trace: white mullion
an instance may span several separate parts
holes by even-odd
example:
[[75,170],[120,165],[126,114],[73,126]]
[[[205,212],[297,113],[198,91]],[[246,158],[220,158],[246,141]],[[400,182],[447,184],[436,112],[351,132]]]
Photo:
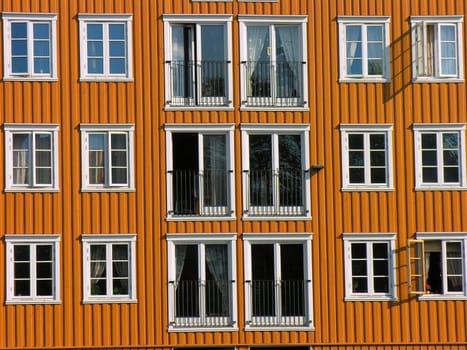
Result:
[[30,249],[29,256],[29,260],[30,272],[29,276],[30,280],[29,282],[30,286],[30,296],[28,297],[35,298],[37,297],[37,263],[36,254],[37,244],[33,243],[35,244],[30,244],[28,245]]
[[437,145],[436,143],[437,164],[437,170],[438,178],[437,183],[439,184],[443,184],[445,183],[444,174],[444,161],[443,152],[444,148],[443,143],[443,132],[440,132],[436,133],[436,139]]
[[105,243],[106,255],[106,259],[105,263],[106,267],[106,285],[107,287],[106,296],[113,296],[113,258],[112,253],[113,243]]
[[345,170],[344,186],[346,187],[350,185],[350,167],[349,154],[350,150],[349,143],[349,134],[348,132],[344,132],[344,138],[343,147],[344,149],[343,154]]
[[361,134],[363,137],[363,151],[362,149],[364,156],[364,184],[368,185],[372,185],[371,178],[371,159],[370,138],[370,133],[364,132]]
[[278,242],[273,243],[274,251],[274,279],[273,283],[274,293],[275,315],[276,319],[279,315],[282,315],[281,298],[282,283],[281,258],[281,244]]
[[366,24],[362,24],[361,27],[361,40],[362,60],[362,75],[365,77],[369,76],[368,75],[368,40],[367,31],[368,25]]
[[109,58],[110,54],[109,49],[109,23],[99,23],[102,27],[102,35],[103,55],[103,74],[104,76],[108,76],[110,71],[109,66]]
[[278,211],[280,203],[279,192],[279,180],[280,172],[279,174],[280,169],[279,158],[279,134],[273,133],[271,136],[271,154],[272,158],[271,160],[272,184],[273,204],[272,202],[273,207]]
[[445,240],[441,240],[441,261],[442,261],[441,265],[442,285],[442,294],[448,294],[448,290],[447,271],[447,254],[446,245],[447,241]]
[[82,171],[83,187],[87,188],[90,184],[89,174],[90,170],[90,165],[89,158],[90,160],[89,151],[90,147],[89,142],[89,133],[87,132],[82,132],[82,141],[83,155],[82,153],[83,160],[82,158],[83,167]]
[[37,151],[35,143],[36,139],[36,132],[34,131],[29,134],[31,138],[30,143],[29,159],[31,161],[29,162],[30,166],[28,180],[28,184],[32,183],[33,187],[37,185],[36,178],[36,151]]
[[366,251],[367,257],[366,256],[367,272],[367,294],[373,295],[375,294],[374,281],[374,276],[375,278],[373,266],[374,264],[373,250],[373,246],[374,242],[367,242],[365,243],[366,247]]
[[111,135],[114,133],[110,131],[104,133],[104,175],[105,173],[104,182],[104,186],[109,186],[109,187],[113,186],[112,175],[112,154]]
[[192,97],[195,99],[194,103],[197,104],[202,100],[201,89],[201,82],[202,80],[201,75],[202,53],[202,32],[200,23],[195,23],[193,33],[194,36],[190,43],[190,47],[192,47],[193,53],[192,52],[193,62],[193,66],[195,70],[194,82],[195,86],[194,87],[195,95]]
[[33,22],[31,21],[26,21],[27,25],[27,57],[28,73],[26,74],[34,75],[34,67],[33,63],[34,59],[33,40],[34,36],[33,27]]
[[198,302],[199,308],[199,317],[203,320],[206,316],[206,302],[205,304],[206,296],[206,289],[207,285],[206,278],[206,267],[205,252],[206,254],[205,247],[205,243],[201,243],[197,245],[198,249],[198,276],[197,287],[199,288],[198,292],[199,298]]
[[277,86],[276,77],[277,63],[276,58],[277,60],[276,53],[276,36],[275,25],[271,24],[269,27],[270,52],[269,61],[270,59],[270,69],[269,73],[270,85],[270,99],[272,99],[272,103],[275,104],[277,97]]

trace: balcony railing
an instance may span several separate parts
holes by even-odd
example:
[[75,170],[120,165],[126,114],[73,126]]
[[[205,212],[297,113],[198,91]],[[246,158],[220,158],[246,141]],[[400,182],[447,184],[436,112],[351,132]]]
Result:
[[242,62],[243,76],[245,77],[244,86],[244,91],[246,91],[246,100],[241,102],[246,106],[267,107],[298,107],[304,105],[303,88],[303,81],[305,62],[293,61],[247,61]]
[[168,103],[173,106],[221,106],[230,104],[227,97],[227,82],[229,61],[166,61],[170,74],[169,73],[170,82],[170,95]]
[[220,281],[208,280],[181,280],[180,282],[171,282],[174,304],[174,318],[172,321],[172,327],[224,327],[233,325],[231,307],[232,285],[236,282],[225,280]]
[[252,326],[307,326],[310,318],[308,314],[308,295],[310,292],[310,282],[302,280],[255,280],[251,281],[246,281],[246,290],[249,295],[249,307],[250,313],[247,317],[247,323]]
[[194,170],[176,170],[168,172],[169,180],[172,184],[173,194],[172,193],[173,206],[173,210],[171,214],[175,216],[225,216],[230,215],[230,200],[229,198],[230,184],[229,178],[232,172],[225,170],[216,170],[204,170],[202,173]]
[[306,171],[294,169],[283,168],[278,170],[250,170],[244,172],[245,180],[247,187],[246,191],[247,199],[247,207],[244,212],[250,216],[302,216],[306,214],[306,209],[304,203],[304,178]]

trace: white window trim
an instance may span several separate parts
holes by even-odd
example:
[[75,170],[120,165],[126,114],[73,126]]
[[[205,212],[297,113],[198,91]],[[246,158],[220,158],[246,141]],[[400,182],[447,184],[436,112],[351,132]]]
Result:
[[[282,331],[305,330],[314,330],[313,311],[313,285],[312,272],[313,268],[312,263],[312,247],[313,233],[271,233],[265,234],[245,233],[242,235],[243,241],[244,271],[244,281],[252,281],[251,246],[253,244],[269,243],[272,244],[277,243],[281,244],[288,243],[299,243],[304,244],[304,277],[305,281],[309,281],[308,293],[305,297],[306,316],[308,325],[302,326],[287,327],[281,326],[253,326],[245,321],[245,331],[269,331],[278,330]],[[245,311],[245,318],[250,317],[246,315],[251,315],[252,311],[250,307],[251,302],[249,294],[245,287]]]
[[[136,234],[81,234],[82,247],[83,279],[83,304],[125,303],[137,303],[136,292]],[[90,280],[91,276],[90,269],[90,245],[95,244],[101,244],[106,245],[119,243],[124,244],[129,244],[129,279],[128,296],[106,296],[100,295],[92,296],[90,289]]]
[[[133,39],[132,30],[132,26],[133,14],[78,14],[80,45],[80,81],[104,81],[127,82],[133,81],[133,52],[132,43]],[[110,74],[106,68],[108,65],[108,57],[106,57],[104,52],[104,74],[96,74],[88,73],[87,68],[87,32],[86,25],[89,23],[94,23],[107,24],[113,22],[124,22],[126,25],[126,36],[127,74]],[[109,37],[103,37],[104,46],[108,43]]]
[[[376,301],[386,300],[391,301],[397,300],[396,277],[395,245],[396,233],[343,233],[342,237],[344,246],[345,284],[345,301],[355,301],[359,300]],[[389,244],[390,252],[388,258],[389,288],[389,293],[353,293],[352,288],[352,271],[351,248],[351,244],[355,242],[371,243],[382,242]],[[368,274],[369,279],[374,276]],[[371,266],[372,260],[368,262]]]
[[[466,163],[466,141],[465,136],[466,124],[462,123],[440,124],[422,124],[416,123],[412,125],[414,136],[415,180],[415,190],[431,191],[446,190],[467,190]],[[443,132],[459,132],[460,152],[459,150],[460,164],[460,173],[459,184],[453,184],[443,183],[437,184],[433,183],[425,184],[422,181],[422,170],[421,147],[421,139],[420,135],[424,132],[430,132],[434,133]]]
[[[235,193],[234,138],[234,125],[230,124],[165,124],[166,138],[166,162],[167,214],[167,220],[180,221],[196,221],[215,220],[217,221],[234,219],[236,215],[235,210]],[[173,186],[169,172],[173,170],[172,133],[185,133],[194,133],[207,134],[212,133],[217,134],[221,133],[226,135],[226,142],[230,151],[231,152],[226,154],[227,159],[226,162],[227,169],[230,173],[229,179],[230,185],[228,194],[229,198],[228,202],[230,214],[223,216],[177,216],[172,214],[174,209]]]
[[[394,191],[393,178],[393,154],[392,147],[393,143],[392,138],[392,132],[393,128],[392,124],[340,124],[341,138],[342,170],[342,191]],[[349,183],[349,168],[348,145],[348,135],[352,133],[362,134],[381,133],[385,133],[387,145],[386,150],[387,178],[386,183],[376,184],[371,183],[359,184],[355,184]],[[369,167],[369,153],[365,148],[365,172],[368,173]],[[369,174],[365,174],[365,179],[368,179]]]
[[[57,39],[56,28],[57,14],[47,13],[8,13],[2,13],[3,27],[4,55],[4,73],[3,80],[7,81],[11,80],[12,81],[18,80],[23,81],[57,81]],[[18,21],[35,22],[49,22],[51,27],[50,38],[51,43],[50,48],[51,72],[48,74],[35,74],[32,70],[32,59],[31,55],[32,51],[32,43],[28,42],[29,51],[28,58],[29,72],[22,75],[18,74],[14,74],[11,70],[11,23]]]
[[163,15],[162,17],[164,24],[164,62],[172,62],[172,24],[181,23],[194,24],[198,25],[205,24],[219,24],[225,26],[225,42],[226,62],[228,62],[227,74],[226,79],[228,80],[226,88],[226,105],[200,106],[195,105],[185,106],[173,105],[168,102],[172,99],[171,92],[172,91],[169,65],[165,63],[165,110],[233,110],[233,84],[232,61],[232,25],[233,15],[217,15],[211,14],[209,15]]
[[[452,240],[459,241],[463,241],[463,274],[464,282],[463,289],[464,289],[463,293],[453,293],[453,292],[440,295],[441,294],[427,294],[419,295],[418,298],[420,300],[467,300],[467,232],[416,232],[416,240],[431,240],[448,241]],[[446,263],[443,259],[443,265]]]
[[302,77],[303,104],[298,106],[251,106],[245,105],[243,101],[247,101],[247,98],[245,88],[246,74],[245,69],[240,69],[240,82],[241,86],[240,91],[240,97],[241,103],[240,110],[271,110],[275,111],[279,110],[298,111],[305,111],[309,110],[308,95],[308,58],[307,49],[308,45],[307,36],[307,27],[308,17],[295,15],[285,16],[253,15],[239,15],[238,18],[239,25],[240,51],[240,62],[247,62],[248,53],[247,42],[247,25],[256,23],[265,25],[288,24],[300,25],[300,30],[301,40],[300,44],[301,48],[301,54],[300,61],[304,62],[303,71],[304,73]]
[[248,180],[244,178],[242,181],[242,190],[243,216],[243,220],[296,220],[311,219],[311,205],[310,182],[311,173],[310,170],[310,149],[309,136],[310,126],[305,124],[240,124],[241,131],[242,153],[242,173],[244,174],[250,169],[249,160],[249,135],[256,134],[267,134],[271,133],[284,134],[295,134],[300,133],[302,136],[302,168],[305,173],[303,187],[304,194],[303,201],[305,215],[299,216],[263,216],[249,215],[245,210],[249,207],[248,200]]
[[[4,125],[5,139],[5,192],[58,192],[59,190],[58,148],[58,136],[59,124],[17,124],[9,123]],[[13,133],[34,133],[36,132],[48,132],[52,134],[52,175],[52,185],[34,185],[31,181],[27,184],[23,185],[13,184]],[[36,169],[31,165],[30,169],[32,173]]]
[[[343,83],[348,82],[357,83],[355,82],[368,83],[386,83],[391,81],[390,72],[390,31],[389,27],[390,21],[390,16],[371,16],[366,17],[358,16],[338,16],[337,20],[339,28],[339,82]],[[363,74],[360,76],[348,75],[347,73],[346,26],[350,24],[361,25],[366,28],[369,25],[380,24],[384,25],[384,40],[383,71],[382,75],[374,75]],[[367,43],[362,36],[362,58],[363,60],[362,65],[367,61],[366,50]],[[363,72],[366,69],[362,66]]]
[[[60,295],[60,244],[61,236],[56,234],[38,235],[20,235],[6,234],[4,238],[6,245],[6,278],[5,282],[6,286],[6,297],[5,304],[61,304]],[[32,296],[23,297],[14,295],[14,254],[13,249],[16,244],[26,245],[53,244],[53,280],[54,278],[52,297],[36,296],[30,297]],[[30,277],[33,279],[34,275]]]
[[[80,124],[81,138],[81,160],[82,164],[81,171],[82,184],[81,191],[84,192],[135,192],[134,180],[134,128],[135,128],[133,124]],[[114,132],[117,133],[127,133],[128,150],[128,174],[127,172],[128,181],[126,185],[118,184],[90,185],[88,177],[89,172],[88,141],[88,134],[93,132],[110,134]],[[108,143],[106,153],[106,159],[109,158],[109,153],[110,146]],[[106,161],[105,168],[108,174],[109,172],[109,163]]]
[[173,326],[175,321],[174,308],[175,302],[174,297],[174,293],[169,290],[174,286],[170,282],[175,280],[176,270],[175,263],[167,264],[168,270],[169,289],[168,296],[168,305],[169,331],[176,332],[186,332],[187,330],[197,332],[222,331],[233,331],[238,330],[237,311],[237,266],[236,247],[237,233],[221,233],[211,234],[185,233],[183,234],[166,234],[167,244],[167,251],[168,261],[175,262],[175,247],[178,244],[195,244],[206,243],[227,244],[228,248],[229,266],[229,277],[232,281],[231,309],[232,326],[228,327],[189,327],[185,328]]
[[[464,78],[463,65],[464,65],[463,54],[463,41],[462,32],[463,16],[410,16],[411,34],[412,58],[412,81],[415,83],[428,83],[451,82],[463,82]],[[417,76],[417,62],[416,25],[424,22],[433,24],[437,23],[446,24],[452,24],[456,26],[457,46],[457,76],[441,76],[437,75],[424,77],[425,76]]]

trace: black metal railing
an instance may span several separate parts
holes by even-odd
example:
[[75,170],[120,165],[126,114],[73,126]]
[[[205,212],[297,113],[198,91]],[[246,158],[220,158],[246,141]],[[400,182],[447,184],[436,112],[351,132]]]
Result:
[[296,61],[246,61],[242,63],[244,71],[246,99],[243,103],[249,106],[301,106],[304,104],[303,93],[303,79],[305,62]]
[[273,171],[269,169],[251,170],[245,172],[248,188],[248,208],[245,209],[249,215],[300,216],[305,214],[304,199],[304,178],[305,172],[299,169],[283,168],[278,170]]
[[195,170],[178,170],[170,171],[168,175],[172,177],[173,196],[173,215],[178,216],[224,216],[229,214],[229,177],[231,172],[226,170],[212,169],[214,170],[204,170],[202,173]]
[[308,281],[300,280],[255,280],[246,282],[246,289],[250,294],[250,309],[251,314],[247,315],[249,319],[249,324],[260,326],[303,326],[308,322],[307,307],[307,296],[309,292]]
[[169,104],[179,106],[216,106],[228,104],[227,97],[227,77],[229,61],[170,61],[166,63],[170,69],[171,89],[171,95]]
[[182,280],[174,284],[174,295],[175,305],[174,314],[175,318],[173,322],[176,327],[203,327],[228,326],[232,324],[231,309],[231,293],[233,281],[224,280],[220,281],[208,280]]

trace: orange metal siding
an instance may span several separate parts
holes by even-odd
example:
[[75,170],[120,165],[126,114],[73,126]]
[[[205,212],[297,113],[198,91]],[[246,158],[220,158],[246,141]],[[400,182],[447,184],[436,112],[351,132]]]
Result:
[[[465,1],[385,0],[280,0],[276,3],[216,2],[192,2],[188,0],[12,0],[0,2],[0,12],[48,12],[57,14],[58,82],[0,82],[0,123],[60,123],[59,140],[60,193],[0,193],[0,234],[61,234],[61,305],[5,305],[5,251],[3,241],[0,248],[0,349],[40,348],[133,347],[161,347],[206,345],[235,346],[242,350],[251,345],[308,344],[320,349],[370,350],[378,348],[407,350],[430,349],[461,349],[467,346],[467,301],[420,301],[408,295],[405,244],[418,231],[467,231],[467,192],[414,192],[413,123],[465,123],[467,119],[465,83],[437,84],[412,84],[409,17],[416,15],[466,15]],[[164,55],[163,14],[211,14],[233,14],[232,36],[234,78],[239,76],[239,40],[237,16],[246,14],[307,15],[309,111],[298,112],[239,111],[240,87],[237,80],[234,85],[234,111],[164,111]],[[166,233],[237,233],[238,332],[168,332]],[[242,221],[241,141],[239,127],[240,123],[293,123],[310,124],[310,164],[323,164],[327,167],[311,176],[312,221]],[[166,222],[165,155],[165,134],[163,126],[168,123],[231,123],[235,125],[235,156],[236,220],[217,222]],[[312,244],[314,331],[244,331],[243,248],[241,234],[261,232],[313,232]],[[82,250],[80,236],[89,233],[137,233],[137,304],[82,304]],[[135,193],[81,193],[80,123],[135,123]],[[397,236],[397,302],[344,302],[342,232],[395,232]],[[79,60],[78,13],[133,13],[133,54],[134,82],[79,82]],[[393,123],[394,167],[395,192],[341,192],[340,123]],[[336,16],[390,16],[391,84],[338,83],[338,38]],[[465,71],[467,24],[464,18],[463,29]],[[3,137],[0,144],[0,164],[4,164]],[[5,174],[0,170],[0,184],[5,183]]]

